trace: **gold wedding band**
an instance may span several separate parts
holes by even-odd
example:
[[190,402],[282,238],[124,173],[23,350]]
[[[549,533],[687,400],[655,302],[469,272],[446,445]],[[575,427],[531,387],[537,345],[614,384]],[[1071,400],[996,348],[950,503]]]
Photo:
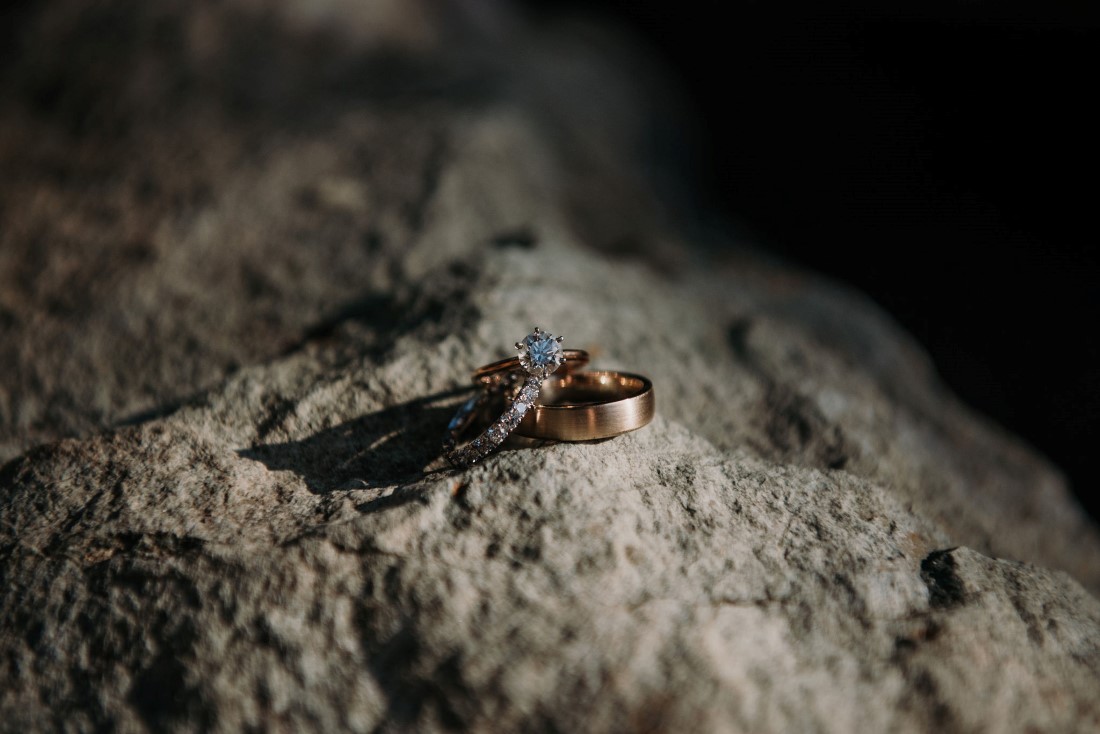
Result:
[[656,408],[651,380],[639,375],[610,371],[587,371],[550,377],[542,382],[539,400],[526,414],[513,433],[536,440],[585,441],[612,437],[641,428],[652,420]]
[[[472,374],[472,379],[475,384],[489,385],[508,375],[521,374],[523,370],[518,355],[497,361],[479,368]],[[580,349],[563,349],[562,353],[564,360],[561,369],[567,372],[578,370],[588,364],[590,358],[587,351]]]

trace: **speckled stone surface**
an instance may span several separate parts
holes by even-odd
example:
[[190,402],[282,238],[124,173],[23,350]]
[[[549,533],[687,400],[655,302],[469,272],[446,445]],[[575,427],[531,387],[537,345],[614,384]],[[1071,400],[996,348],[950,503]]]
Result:
[[[0,284],[0,432],[6,463],[0,471],[0,724],[4,730],[267,731],[1089,731],[1100,727],[1100,536],[1070,499],[1060,474],[1024,445],[970,411],[942,388],[922,351],[860,295],[739,248],[717,248],[661,211],[663,175],[637,166],[647,103],[634,52],[607,32],[580,25],[533,32],[496,4],[459,16],[432,3],[285,3],[263,14],[251,4],[120,6],[121,10],[61,1],[30,11],[20,28],[27,49],[5,77]],[[594,366],[643,372],[654,380],[659,416],[645,430],[597,443],[504,451],[461,473],[440,460],[439,439],[473,367],[503,356],[535,323],[594,353]],[[94,22],[103,13],[122,29],[105,57]],[[69,80],[52,47],[89,62]]]

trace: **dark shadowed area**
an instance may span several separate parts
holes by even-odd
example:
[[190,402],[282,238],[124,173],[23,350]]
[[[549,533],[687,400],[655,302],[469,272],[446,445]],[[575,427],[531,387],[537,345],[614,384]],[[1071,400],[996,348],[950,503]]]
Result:
[[1100,241],[1096,220],[1096,171],[1100,169],[1100,118],[1092,92],[1100,62],[1100,10],[1032,2],[969,5],[954,2],[834,3],[788,2],[723,5],[585,0],[564,3],[528,0],[540,17],[554,17],[566,10],[612,19],[629,27],[665,62],[699,117],[692,153],[713,213],[721,212],[773,252],[855,285],[889,311],[928,349],[940,374],[963,398],[1022,436],[1062,467],[1093,517],[1100,515],[1100,497],[1093,457],[1100,411]]

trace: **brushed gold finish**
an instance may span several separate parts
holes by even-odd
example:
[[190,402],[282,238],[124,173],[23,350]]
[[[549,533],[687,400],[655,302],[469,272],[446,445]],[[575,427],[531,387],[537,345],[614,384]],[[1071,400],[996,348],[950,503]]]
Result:
[[526,415],[514,432],[526,438],[568,441],[584,441],[608,438],[641,428],[651,421],[655,411],[655,400],[651,381],[640,375],[610,371],[586,371],[551,377],[542,382],[539,401]]

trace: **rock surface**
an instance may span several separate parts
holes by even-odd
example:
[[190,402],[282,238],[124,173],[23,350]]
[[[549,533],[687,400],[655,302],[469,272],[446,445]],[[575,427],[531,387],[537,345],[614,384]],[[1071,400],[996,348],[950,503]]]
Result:
[[[710,254],[655,204],[668,179],[636,166],[647,140],[643,61],[606,32],[571,26],[535,33],[492,3],[460,16],[433,3],[288,3],[263,14],[245,1],[214,6],[52,4],[25,12],[19,58],[5,76],[0,279],[2,438],[9,461],[0,472],[0,719],[5,729],[476,731],[1074,731],[1100,728],[1100,574],[1100,537],[1071,501],[1058,473],[1016,440],[974,415],[943,389],[919,348],[859,295],[736,248]],[[594,353],[597,366],[646,372],[656,383],[659,417],[648,428],[606,442],[505,451],[463,473],[442,466],[438,441],[470,368],[499,357],[536,322]]]

